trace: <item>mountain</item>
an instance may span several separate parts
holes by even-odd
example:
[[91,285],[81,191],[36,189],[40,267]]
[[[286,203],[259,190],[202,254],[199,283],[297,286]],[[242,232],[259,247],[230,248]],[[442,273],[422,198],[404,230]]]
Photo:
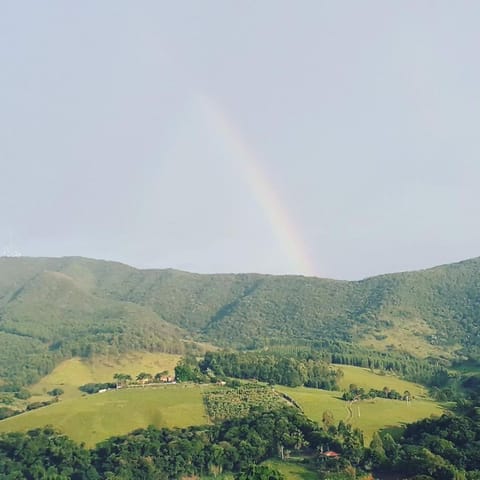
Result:
[[61,359],[71,355],[89,355],[96,352],[149,349],[182,352],[189,341],[206,341],[221,346],[248,348],[277,344],[300,344],[317,340],[342,340],[378,350],[406,351],[419,356],[477,355],[480,349],[480,258],[420,271],[385,275],[358,281],[343,281],[297,276],[278,276],[254,274],[225,274],[203,275],[171,270],[140,270],[118,263],[74,257],[58,258],[4,258],[0,259],[0,378],[26,384],[47,372]]

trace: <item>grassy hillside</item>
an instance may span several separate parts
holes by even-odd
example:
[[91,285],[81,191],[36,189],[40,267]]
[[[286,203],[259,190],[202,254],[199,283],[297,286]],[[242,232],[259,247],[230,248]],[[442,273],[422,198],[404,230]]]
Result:
[[152,425],[159,427],[184,427],[192,425],[209,423],[203,405],[201,387],[169,385],[157,388],[146,388],[112,391],[63,400],[55,404],[0,421],[0,432],[15,431],[24,431],[46,425],[53,425],[78,442],[83,442],[90,447],[100,441],[115,435],[125,434],[135,429]]
[[393,433],[405,424],[434,415],[440,415],[444,409],[437,403],[425,398],[417,398],[408,404],[403,401],[378,398],[373,400],[366,400],[353,404],[350,412],[347,408],[347,402],[343,401],[339,392],[335,392],[311,389],[300,387],[294,388],[278,386],[277,390],[285,393],[292,397],[302,408],[307,416],[313,420],[321,423],[323,414],[327,410],[332,411],[336,423],[341,420],[361,429],[364,433],[364,439],[367,444],[371,441],[373,433],[378,430],[388,430]]
[[385,386],[400,392],[409,391],[415,399],[408,404],[404,401],[377,398],[373,400],[365,400],[352,405],[351,412],[347,407],[347,402],[343,401],[340,393],[306,388],[302,387],[292,388],[277,385],[276,390],[286,393],[298,402],[308,417],[320,423],[322,422],[323,411],[330,410],[333,414],[336,422],[343,420],[361,429],[364,433],[365,443],[369,443],[374,432],[381,429],[389,429],[395,434],[395,430],[405,424],[433,415],[440,415],[443,410],[441,406],[427,397],[427,392],[422,386],[391,376],[377,374],[367,369],[357,367],[341,366],[344,376],[340,383],[342,389],[347,390],[350,384],[354,384],[367,390],[373,388],[381,390]]
[[97,356],[87,359],[77,357],[63,361],[48,375],[44,377],[34,385],[30,389],[34,399],[48,399],[47,392],[57,388],[64,390],[63,399],[79,398],[83,393],[77,387],[89,383],[99,383],[112,382],[114,373],[121,373],[130,374],[133,378],[141,372],[147,372],[153,375],[166,370],[172,373],[181,356],[172,354],[144,352],[130,352],[122,355],[112,356]]
[[[149,425],[177,427],[208,423],[208,416],[205,410],[203,394],[211,388],[207,386],[166,385],[162,387],[150,387],[112,391],[90,395],[82,394],[77,387],[88,382],[107,381],[119,369],[127,373],[135,374],[144,369],[148,371],[164,370],[173,365],[177,358],[172,355],[132,354],[114,358],[98,357],[91,361],[72,359],[64,362],[32,388],[35,395],[30,399],[36,401],[43,398],[46,391],[59,386],[66,391],[58,403],[0,421],[0,432],[13,431],[24,431],[50,424],[60,429],[74,439],[91,446],[103,439]],[[301,387],[295,388],[276,386],[276,390],[287,393],[299,403],[308,417],[321,423],[323,412],[328,409],[333,412],[336,422],[344,420],[365,431],[365,440],[369,442],[374,431],[380,429],[395,429],[408,422],[441,413],[441,406],[425,398],[425,391],[422,387],[395,377],[378,375],[366,369],[354,367],[343,367],[345,372],[342,387],[346,389],[352,382],[367,389],[372,387],[380,389],[385,386],[400,391],[409,390],[416,398],[408,405],[402,401],[379,399],[372,401],[363,401],[353,406],[351,415],[345,401],[341,400],[341,393]],[[217,388],[216,393],[222,392]]]
[[73,355],[89,356],[95,353],[116,353],[131,350],[183,352],[186,340],[208,341],[218,345],[242,348],[330,339],[358,343],[371,349],[406,351],[421,356],[449,357],[459,352],[477,356],[480,348],[480,259],[475,259],[422,271],[380,276],[356,282],[348,282],[296,276],[274,276],[254,274],[228,275],[201,275],[171,270],[139,270],[117,263],[71,257],[58,259],[38,258],[0,258],[0,377],[20,384],[28,383],[49,372],[59,361]]

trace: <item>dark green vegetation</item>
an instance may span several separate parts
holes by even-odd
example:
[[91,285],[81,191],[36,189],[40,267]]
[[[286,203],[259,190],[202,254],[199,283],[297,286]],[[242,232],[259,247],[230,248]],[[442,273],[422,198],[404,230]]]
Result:
[[108,382],[106,383],[91,383],[80,386],[79,389],[81,391],[88,394],[94,394],[99,392],[103,390],[115,389],[117,387],[117,383]]
[[[449,371],[435,360],[421,360],[407,354],[382,353],[370,352],[363,348],[344,342],[316,342],[308,347],[275,347],[261,350],[243,352],[225,351],[206,352],[203,359],[199,362],[192,356],[185,357],[175,369],[177,378],[182,381],[208,381],[230,377],[242,379],[254,379],[273,384],[295,387],[302,386],[327,390],[339,390],[339,383],[343,377],[343,369],[332,367],[332,363],[357,367],[369,368],[371,372],[379,371],[385,374],[389,372],[406,379],[432,388],[432,393],[441,401],[452,400],[459,396],[463,396],[465,379],[474,380],[468,372],[462,376],[455,372]],[[395,392],[389,392],[391,396],[386,396],[380,391],[378,397],[399,399],[403,396]]]
[[228,352],[207,352],[199,367],[204,372],[212,371],[216,376],[225,377],[232,377],[246,379],[255,379],[273,384],[285,385],[293,387],[302,386],[332,390],[338,389],[337,379],[342,375],[342,371],[333,368],[312,351],[309,355],[297,356],[289,356],[284,353],[280,354],[273,354],[269,352],[248,352],[244,353]]
[[0,476],[4,479],[52,479],[93,480],[100,479],[92,462],[90,452],[75,443],[67,437],[50,428],[31,430],[28,434],[18,433],[0,434]]
[[391,351],[398,360],[405,350],[423,356],[447,357],[445,361],[453,355],[477,358],[479,351],[480,258],[423,271],[380,276],[357,282],[347,282],[295,276],[273,276],[252,274],[232,275],[200,275],[170,270],[137,270],[122,264],[78,258],[0,258],[0,377],[18,385],[29,384],[51,370],[61,359],[74,355],[87,356],[96,353],[148,350],[184,353],[192,341],[206,341],[222,346],[248,348],[292,344],[305,345],[320,341],[335,346],[342,342],[361,344],[366,351]]
[[402,394],[398,392],[394,389],[389,389],[387,386],[380,390],[379,389],[371,388],[368,391],[361,387],[357,387],[355,384],[351,384],[349,390],[344,392],[341,398],[346,401],[361,400],[365,400],[375,398],[383,398],[388,399],[409,401],[412,397],[410,392],[406,391]]

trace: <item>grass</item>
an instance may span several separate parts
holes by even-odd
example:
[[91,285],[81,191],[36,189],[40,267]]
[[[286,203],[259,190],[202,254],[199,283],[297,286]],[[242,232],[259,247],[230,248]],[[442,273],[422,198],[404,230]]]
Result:
[[54,388],[61,388],[65,391],[63,399],[79,398],[83,393],[78,390],[79,386],[89,383],[99,383],[112,381],[115,373],[126,373],[134,377],[142,371],[154,374],[166,370],[172,373],[181,356],[163,353],[133,352],[117,356],[97,356],[90,359],[72,358],[61,363],[48,375],[43,378],[36,384],[30,388],[32,395],[47,398],[46,393]]
[[375,351],[384,351],[392,349],[402,352],[407,352],[415,356],[423,358],[430,356],[438,357],[443,356],[448,352],[443,348],[437,345],[430,344],[426,339],[427,336],[435,333],[435,330],[422,318],[418,316],[414,316],[410,318],[403,317],[400,323],[394,314],[384,314],[384,318],[394,322],[395,327],[376,331],[376,335],[369,335],[359,341],[362,346],[369,348]]
[[[75,440],[90,446],[113,435],[119,435],[151,424],[160,427],[179,427],[208,423],[202,396],[204,387],[170,385],[158,388],[131,389],[114,391],[88,396],[78,390],[78,386],[86,383],[111,381],[114,373],[119,372],[135,375],[142,371],[154,373],[164,370],[172,371],[180,356],[149,353],[134,353],[117,357],[95,357],[91,361],[75,358],[62,362],[53,372],[30,389],[34,395],[29,402],[52,398],[45,393],[57,386],[65,391],[59,403],[0,421],[0,432],[20,430],[24,431],[49,424],[54,425]],[[345,366],[337,366],[345,372],[340,387],[346,389],[353,383],[361,387],[382,389],[385,385],[402,393],[408,389],[415,398],[409,405],[402,401],[379,399],[354,404],[351,417],[344,401],[340,399],[341,393],[305,388],[275,387],[280,391],[287,393],[299,403],[308,417],[320,423],[325,410],[331,410],[336,421],[347,420],[364,431],[366,444],[370,441],[374,431],[381,429],[388,429],[393,431],[403,424],[442,413],[441,406],[427,398],[425,389],[419,385],[388,375],[378,375],[367,369]]]
[[353,383],[360,387],[381,389],[385,386],[403,393],[407,389],[416,398],[408,404],[404,401],[384,399],[365,400],[352,405],[352,416],[347,409],[347,403],[341,399],[341,393],[300,387],[292,388],[277,385],[276,389],[286,393],[298,402],[308,417],[321,424],[323,412],[329,409],[333,414],[336,422],[344,420],[361,429],[364,433],[365,444],[369,443],[375,431],[383,429],[387,429],[393,433],[401,426],[432,415],[440,415],[443,411],[442,406],[427,398],[425,389],[419,385],[405,381],[393,376],[384,376],[376,374],[367,369],[345,366],[340,366],[344,372],[344,376],[341,382],[341,387],[345,389]]
[[114,435],[120,435],[151,424],[160,427],[182,427],[207,422],[200,388],[196,388],[170,385],[164,387],[113,391],[89,396],[81,392],[78,387],[87,383],[105,382],[112,381],[114,373],[121,372],[134,376],[143,371],[155,373],[165,370],[172,372],[181,356],[162,353],[134,352],[117,356],[97,356],[90,359],[73,358],[63,362],[39,382],[30,388],[33,397],[23,403],[52,399],[45,393],[55,388],[61,388],[65,392],[61,397],[59,403],[4,420],[0,422],[0,432],[19,430],[23,431],[49,424],[54,425],[72,438],[89,446]]
[[202,399],[203,388],[198,386],[168,385],[156,388],[151,387],[113,391],[63,400],[58,403],[13,417],[0,422],[0,432],[15,431],[25,431],[47,425],[53,425],[78,442],[84,442],[88,448],[111,436],[125,434],[133,430],[151,425],[159,427],[182,427],[208,423]]
[[418,384],[401,379],[393,375],[382,375],[375,373],[368,369],[357,367],[341,365],[334,365],[343,371],[344,375],[340,382],[340,388],[343,390],[348,390],[350,384],[355,384],[367,390],[371,388],[380,390],[386,386],[391,390],[393,389],[400,393],[402,393],[407,390],[415,397],[426,397],[427,393],[424,387]]
[[318,474],[304,465],[299,463],[279,460],[275,459],[271,459],[264,462],[263,463],[271,468],[277,470],[285,476],[286,480],[318,480],[319,478]]

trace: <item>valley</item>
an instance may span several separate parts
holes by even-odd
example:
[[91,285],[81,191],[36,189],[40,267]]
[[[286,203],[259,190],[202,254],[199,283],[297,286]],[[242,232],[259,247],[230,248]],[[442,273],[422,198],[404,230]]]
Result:
[[[337,470],[337,478],[367,478],[372,469],[399,472],[408,465],[413,473],[427,471],[407,442],[420,443],[431,437],[415,437],[415,429],[444,428],[453,437],[458,414],[470,432],[476,432],[475,396],[478,391],[479,326],[476,314],[480,259],[475,259],[422,271],[388,275],[352,282],[296,276],[277,276],[253,274],[225,275],[201,275],[171,270],[138,270],[121,264],[74,257],[57,259],[0,258],[0,367],[1,413],[0,436],[7,443],[21,437],[35,445],[36,438],[70,439],[93,455],[92,472],[120,472],[124,467],[110,463],[119,455],[128,458],[131,444],[143,444],[142,449],[171,449],[168,438],[176,438],[185,447],[169,465],[164,458],[125,461],[126,469],[134,471],[146,462],[157,471],[207,472],[225,477],[246,468],[280,472],[288,479],[321,478]],[[198,455],[196,467],[182,459],[188,443]],[[443,460],[439,467],[455,473],[464,467],[454,460]],[[467,454],[469,470],[476,469],[470,443],[459,447]],[[440,444],[429,443],[418,451],[440,452]],[[321,455],[325,447],[331,448],[338,463]],[[177,383],[159,380],[175,373]],[[270,436],[271,421],[276,425],[275,439]],[[347,476],[349,469],[359,469],[359,475]],[[123,443],[126,451],[115,454]]]
[[[183,427],[210,423],[205,409],[203,394],[212,390],[217,391],[223,387],[206,384],[197,385],[190,383],[118,390],[90,395],[81,392],[79,388],[82,384],[112,381],[114,374],[120,371],[134,376],[143,371],[153,372],[167,370],[172,372],[180,357],[176,355],[134,352],[114,357],[99,356],[88,359],[74,358],[63,362],[39,382],[31,387],[32,396],[27,402],[46,400],[50,397],[45,393],[59,387],[65,391],[57,403],[0,421],[0,432],[23,431],[49,425],[56,427],[73,439],[90,447],[101,441],[113,436],[126,434],[135,429],[153,425],[157,427]],[[341,399],[342,391],[330,391],[301,387],[292,388],[276,385],[275,390],[286,393],[297,402],[308,417],[322,424],[322,414],[327,410],[332,412],[335,422],[342,420],[363,430],[367,445],[376,430],[395,430],[405,424],[433,415],[441,415],[444,407],[427,398],[427,391],[419,385],[398,378],[392,375],[379,375],[365,368],[337,365],[344,373],[340,384],[341,390],[347,390],[352,383],[365,388],[387,388],[402,391],[409,390],[415,398],[410,404],[399,400],[374,399],[362,401],[354,405],[353,414],[349,417],[347,407],[348,403]]]

